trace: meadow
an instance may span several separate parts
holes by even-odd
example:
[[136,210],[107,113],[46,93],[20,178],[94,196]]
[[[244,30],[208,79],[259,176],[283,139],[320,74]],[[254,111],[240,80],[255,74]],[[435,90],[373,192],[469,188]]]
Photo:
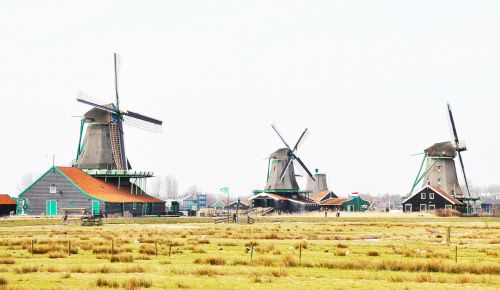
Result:
[[73,224],[67,226],[53,225],[60,220],[52,219],[10,220],[0,221],[0,289],[266,289],[418,289],[500,289],[500,220],[496,218],[444,218],[424,219],[354,218],[348,219],[291,217],[287,218],[258,218],[255,224],[215,224],[208,218],[156,219],[108,219],[103,227],[84,227]]

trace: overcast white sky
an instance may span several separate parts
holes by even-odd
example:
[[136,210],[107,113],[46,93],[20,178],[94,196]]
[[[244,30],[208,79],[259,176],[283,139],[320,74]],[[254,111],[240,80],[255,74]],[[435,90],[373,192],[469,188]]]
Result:
[[[120,90],[122,107],[164,120],[163,134],[126,127],[127,154],[135,169],[151,170],[160,175],[171,174],[177,177],[181,191],[194,184],[206,192],[217,192],[220,187],[229,186],[234,194],[246,195],[265,184],[267,164],[264,158],[283,145],[269,126],[274,121],[289,143],[294,143],[306,126],[312,131],[297,153],[310,169],[318,168],[327,174],[330,188],[341,195],[353,192],[406,194],[418,170],[421,156],[410,157],[436,142],[450,140],[450,132],[446,114],[446,101],[452,104],[460,138],[465,139],[469,150],[463,154],[468,176],[475,185],[500,184],[500,157],[498,153],[500,138],[500,1],[139,1],[2,1],[0,9],[0,96],[2,107],[0,118],[0,165],[1,193],[18,195],[17,184],[26,173],[40,174],[51,166],[51,155],[55,153],[57,165],[67,165],[75,158],[80,120],[70,116],[83,114],[89,108],[75,101],[77,90],[82,89],[97,98],[113,101],[113,51],[123,55]],[[305,177],[298,182],[305,185]]]

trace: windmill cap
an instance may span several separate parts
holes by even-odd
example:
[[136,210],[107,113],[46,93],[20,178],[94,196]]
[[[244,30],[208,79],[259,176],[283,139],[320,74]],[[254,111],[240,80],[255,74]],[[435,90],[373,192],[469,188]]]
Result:
[[440,157],[449,157],[453,158],[456,157],[457,153],[456,154],[456,149],[452,142],[448,141],[446,142],[436,143],[423,151],[429,156]]

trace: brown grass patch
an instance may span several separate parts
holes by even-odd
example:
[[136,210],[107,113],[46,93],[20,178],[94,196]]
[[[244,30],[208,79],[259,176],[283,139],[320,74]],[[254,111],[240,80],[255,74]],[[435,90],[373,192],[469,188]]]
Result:
[[133,290],[143,288],[149,288],[152,286],[152,282],[149,280],[132,278],[122,283],[122,287],[127,290]]
[[204,258],[198,258],[193,262],[196,264],[201,264],[218,265],[225,265],[226,263],[225,259],[222,257],[208,257]]

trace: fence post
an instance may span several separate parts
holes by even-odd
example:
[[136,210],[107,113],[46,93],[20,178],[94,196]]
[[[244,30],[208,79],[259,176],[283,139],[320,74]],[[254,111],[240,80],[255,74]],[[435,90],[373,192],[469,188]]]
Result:
[[170,243],[169,246],[169,251],[168,255],[170,258],[171,255],[172,243]]
[[155,240],[155,255],[157,258],[158,254],[157,243]]
[[71,254],[71,240],[68,240],[68,256],[72,255]]
[[455,261],[457,264],[458,258],[458,245],[456,245],[455,250]]
[[254,246],[252,242],[251,247],[251,261],[253,257],[253,250]]
[[302,249],[302,243],[300,243],[299,246],[299,264],[301,264]]
[[450,225],[447,229],[447,234],[446,239],[448,244],[450,243],[451,229]]
[[31,252],[33,258],[34,252],[34,241],[32,238],[31,243]]
[[114,239],[112,239],[111,252],[112,257],[114,254]]

